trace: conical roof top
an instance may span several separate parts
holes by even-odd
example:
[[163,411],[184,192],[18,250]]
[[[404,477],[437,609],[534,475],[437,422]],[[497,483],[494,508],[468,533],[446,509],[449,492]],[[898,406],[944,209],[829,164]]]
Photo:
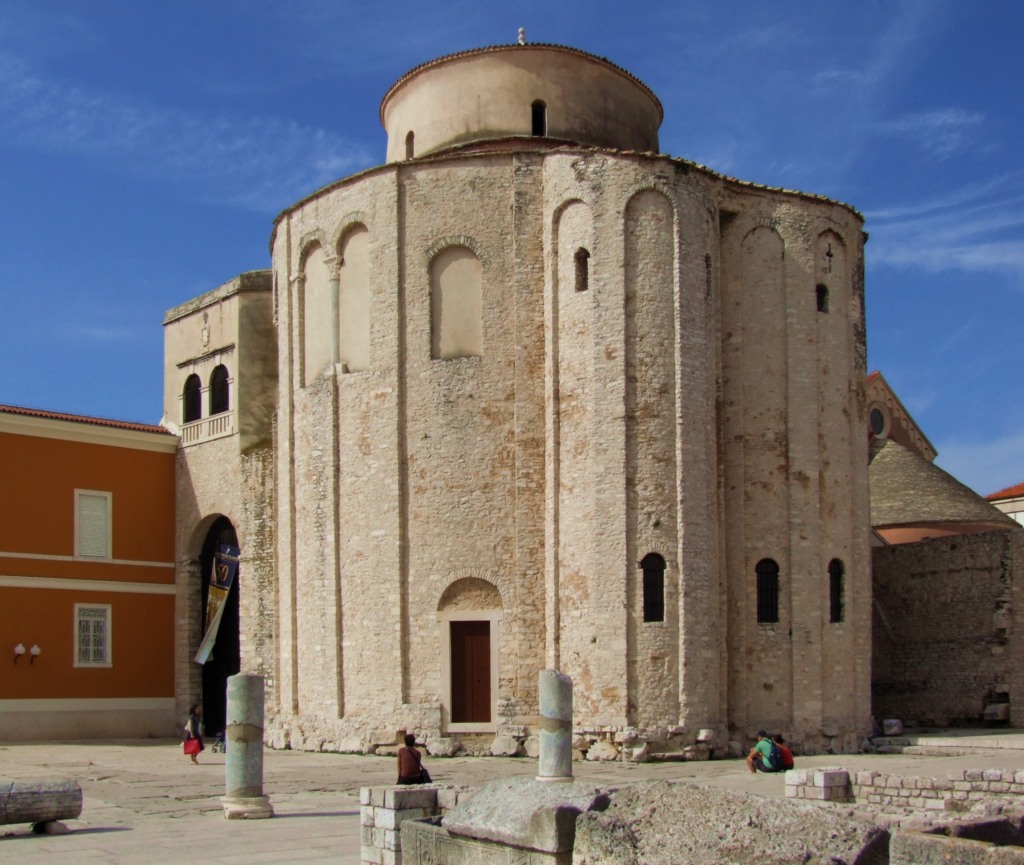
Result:
[[1016,522],[938,466],[889,439],[873,452],[869,472],[871,523],[874,528],[936,524],[962,524],[967,531],[978,531],[1016,526]]

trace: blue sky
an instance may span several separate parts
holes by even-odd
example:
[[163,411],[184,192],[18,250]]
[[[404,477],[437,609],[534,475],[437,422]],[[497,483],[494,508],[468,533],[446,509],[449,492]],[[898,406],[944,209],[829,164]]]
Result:
[[379,100],[398,76],[423,61],[454,51],[513,41],[522,25],[529,41],[566,44],[609,58],[646,82],[665,104],[661,149],[742,179],[823,194],[852,204],[866,216],[869,368],[880,369],[940,452],[938,463],[983,494],[1024,480],[1024,34],[1024,5],[1010,0],[933,0],[650,2],[633,5],[598,0],[350,3],[346,0],[174,2],[139,0],[0,0],[0,402],[156,423],[161,415],[163,312],[243,271],[269,266],[268,242],[273,218],[281,209],[327,182],[384,160],[385,138],[378,119]]

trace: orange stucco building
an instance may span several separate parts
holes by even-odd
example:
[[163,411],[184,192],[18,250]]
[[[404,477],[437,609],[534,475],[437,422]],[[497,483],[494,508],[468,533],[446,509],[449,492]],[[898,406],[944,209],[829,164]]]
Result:
[[0,405],[0,740],[18,739],[164,736],[173,734],[179,725],[174,710],[174,484],[176,437],[160,427]]

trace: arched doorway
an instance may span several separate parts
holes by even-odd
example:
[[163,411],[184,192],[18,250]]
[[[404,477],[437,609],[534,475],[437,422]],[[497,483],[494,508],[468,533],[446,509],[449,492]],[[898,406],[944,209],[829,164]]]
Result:
[[503,617],[501,596],[497,588],[488,581],[478,578],[463,578],[450,585],[443,594],[438,605],[438,619],[441,625],[441,655],[442,705],[447,731],[476,732],[492,731],[495,727],[498,690],[498,647],[500,643],[499,627]]
[[[210,738],[226,729],[226,685],[228,677],[240,672],[239,608],[240,576],[239,570],[228,593],[212,654],[202,667],[202,699],[205,731]],[[219,545],[238,546],[237,536],[231,521],[226,517],[221,516],[213,523],[205,539],[200,559],[202,580],[199,600],[200,608],[199,620],[205,633],[205,615],[209,593],[210,580],[215,554]]]

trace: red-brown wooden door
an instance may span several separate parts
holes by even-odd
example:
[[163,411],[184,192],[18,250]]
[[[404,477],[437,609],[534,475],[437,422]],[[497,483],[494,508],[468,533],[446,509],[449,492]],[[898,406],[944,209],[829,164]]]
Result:
[[451,723],[491,723],[490,638],[490,621],[452,621],[450,625],[451,687],[452,696]]

